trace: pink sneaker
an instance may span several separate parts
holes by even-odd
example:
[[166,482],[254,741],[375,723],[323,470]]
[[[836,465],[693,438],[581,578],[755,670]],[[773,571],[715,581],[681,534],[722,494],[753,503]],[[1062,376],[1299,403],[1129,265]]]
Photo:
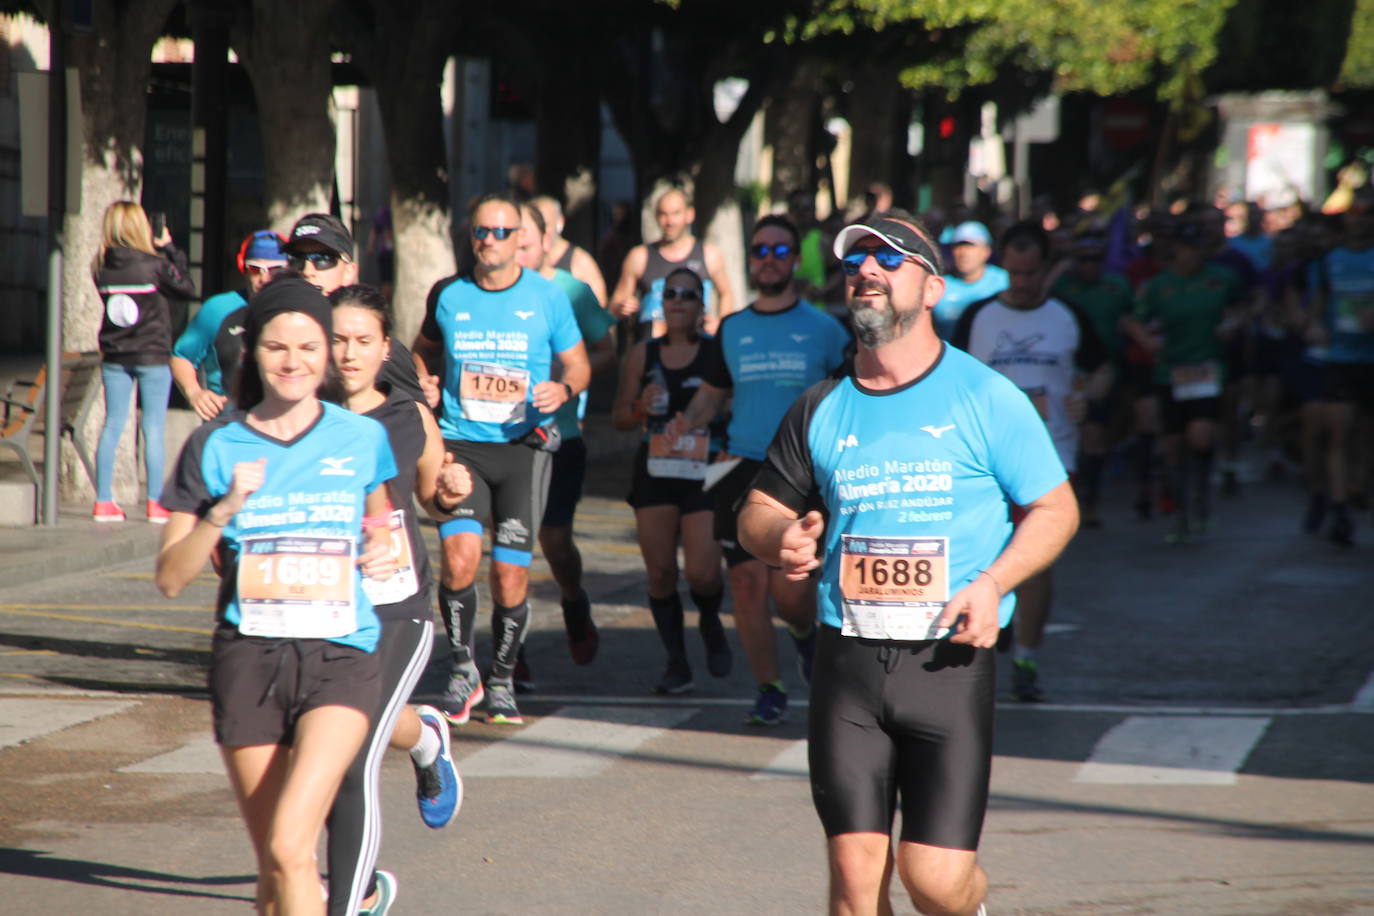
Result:
[[94,507],[93,516],[94,521],[98,523],[115,522],[123,522],[126,518],[124,511],[114,502],[97,502]]
[[151,524],[166,524],[170,517],[171,513],[154,500],[148,500],[146,505],[147,519]]

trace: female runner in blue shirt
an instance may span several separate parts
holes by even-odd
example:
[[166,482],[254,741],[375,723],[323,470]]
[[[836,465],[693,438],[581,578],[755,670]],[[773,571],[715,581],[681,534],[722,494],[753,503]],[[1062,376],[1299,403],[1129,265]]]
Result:
[[247,315],[238,404],[245,406],[198,427],[186,444],[165,498],[171,513],[157,561],[156,580],[163,593],[174,598],[217,552],[222,572],[209,678],[216,737],[258,859],[257,905],[261,913],[324,914],[315,856],[318,837],[341,780],[367,734],[378,696],[378,619],[360,576],[385,581],[396,567],[390,551],[385,482],[397,474],[383,425],[320,399],[321,387],[338,379],[331,358],[332,323],[329,303],[317,289],[297,276],[283,276],[268,284],[252,301]]

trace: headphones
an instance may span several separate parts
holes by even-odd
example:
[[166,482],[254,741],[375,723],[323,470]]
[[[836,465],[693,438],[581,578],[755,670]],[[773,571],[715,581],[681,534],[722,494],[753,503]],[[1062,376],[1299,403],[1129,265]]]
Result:
[[243,239],[236,256],[236,264],[238,271],[242,274],[246,274],[247,269],[246,258],[248,250],[254,241],[259,238],[271,237],[276,239],[283,248],[287,243],[283,237],[271,230],[260,230],[251,233]]

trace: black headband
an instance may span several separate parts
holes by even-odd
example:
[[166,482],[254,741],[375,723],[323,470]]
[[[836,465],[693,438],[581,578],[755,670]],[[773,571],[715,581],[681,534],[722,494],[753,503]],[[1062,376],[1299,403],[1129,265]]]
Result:
[[274,316],[287,312],[299,312],[312,318],[322,327],[327,342],[332,341],[332,309],[329,301],[318,288],[298,276],[286,275],[274,279],[253,296],[248,307],[245,320],[244,346],[247,350],[253,348],[262,330]]

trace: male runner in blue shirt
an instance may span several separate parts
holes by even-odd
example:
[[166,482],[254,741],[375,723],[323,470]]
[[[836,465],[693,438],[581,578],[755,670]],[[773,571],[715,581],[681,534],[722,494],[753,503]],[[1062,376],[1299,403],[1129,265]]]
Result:
[[[828,837],[831,912],[891,912],[888,885],[892,862],[920,912],[982,914],[988,879],[975,858],[989,792],[996,636],[1012,615],[1015,586],[1054,561],[1077,527],[1077,506],[1050,436],[1031,403],[1008,379],[937,338],[929,314],[943,292],[938,253],[924,229],[906,214],[891,211],[871,225],[848,225],[836,238],[859,347],[851,376],[814,385],[794,404],[779,429],[739,518],[741,544],[797,582],[816,577],[820,627],[811,696],[809,754],[813,799]],[[1026,508],[1026,518],[1012,533],[1007,502]],[[894,857],[891,833],[899,798],[903,820]]]
[[[452,721],[462,725],[485,695],[487,720],[507,725],[524,722],[514,701],[512,678],[518,652],[529,626],[528,569],[547,494],[551,452],[557,438],[552,414],[587,387],[590,377],[588,358],[568,297],[554,284],[516,262],[522,224],[519,204],[505,195],[489,194],[479,199],[471,211],[470,230],[476,262],[472,273],[442,280],[431,290],[425,318],[413,350],[442,380],[442,413],[439,423],[451,459],[468,466],[473,478],[473,494],[453,507],[436,506],[454,517],[440,526],[444,562],[438,599],[453,653],[452,677],[439,706]],[[492,525],[491,590],[496,641],[492,663],[484,684],[472,656],[476,603],[475,581],[482,554],[482,533],[488,516]],[[562,380],[552,381],[552,356],[562,364]]]

